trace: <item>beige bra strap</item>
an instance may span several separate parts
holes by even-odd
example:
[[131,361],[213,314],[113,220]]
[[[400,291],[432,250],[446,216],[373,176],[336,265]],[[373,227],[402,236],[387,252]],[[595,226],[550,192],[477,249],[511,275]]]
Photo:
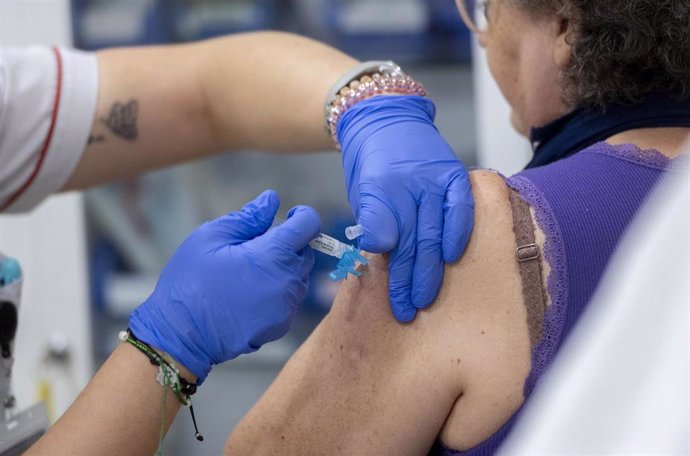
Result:
[[543,285],[540,250],[535,241],[534,228],[530,211],[528,204],[520,198],[517,192],[510,189],[510,199],[513,215],[513,230],[517,241],[516,258],[518,262],[522,281],[522,290],[526,305],[531,344],[533,348],[542,337],[544,315],[546,307],[546,295]]

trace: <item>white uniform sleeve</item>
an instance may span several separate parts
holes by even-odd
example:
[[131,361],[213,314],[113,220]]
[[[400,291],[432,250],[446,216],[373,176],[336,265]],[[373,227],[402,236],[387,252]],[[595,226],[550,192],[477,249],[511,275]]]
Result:
[[61,189],[71,175],[85,150],[94,119],[98,93],[98,68],[95,54],[55,48],[33,47],[29,48],[0,48],[0,211],[19,212],[31,210],[50,194]]

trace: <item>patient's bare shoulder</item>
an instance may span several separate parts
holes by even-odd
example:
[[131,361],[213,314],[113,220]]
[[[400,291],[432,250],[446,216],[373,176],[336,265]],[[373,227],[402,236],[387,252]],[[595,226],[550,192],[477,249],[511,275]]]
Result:
[[456,401],[440,434],[441,440],[448,446],[455,449],[468,449],[480,443],[500,428],[523,402],[523,386],[531,365],[529,331],[527,324],[527,313],[522,293],[522,284],[515,253],[517,247],[513,230],[513,214],[509,199],[509,190],[503,178],[489,171],[472,172],[473,189],[476,203],[476,230],[462,260],[447,269],[442,293],[437,302],[439,312],[447,312],[455,316],[454,321],[445,330],[455,338],[455,353],[462,353],[464,364],[462,371],[463,393]]
[[397,323],[390,313],[388,297],[388,259],[384,256],[375,256],[360,279],[347,279],[341,288],[330,313],[288,363],[276,381],[230,437],[226,450],[228,454],[325,454],[426,454],[439,434],[448,446],[461,450],[476,445],[493,433],[522,402],[522,384],[529,370],[529,337],[518,269],[515,260],[515,245],[508,191],[502,177],[481,170],[471,175],[475,200],[475,229],[466,253],[458,263],[447,267],[440,296],[430,308],[420,312],[413,323],[405,325]]

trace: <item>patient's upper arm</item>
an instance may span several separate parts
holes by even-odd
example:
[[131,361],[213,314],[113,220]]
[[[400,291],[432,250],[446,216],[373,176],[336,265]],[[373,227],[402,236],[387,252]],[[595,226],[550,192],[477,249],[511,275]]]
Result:
[[330,313],[293,357],[267,392],[234,431],[226,449],[228,454],[426,454],[439,434],[448,446],[461,449],[476,445],[492,434],[522,402],[522,386],[530,366],[530,343],[518,269],[515,259],[515,242],[507,187],[499,176],[485,171],[472,173],[475,202],[475,228],[468,249],[460,262],[446,268],[443,287],[438,299],[428,310],[420,311],[413,324],[401,325],[390,314],[388,299],[388,261],[377,255],[360,279],[348,279],[341,288]]

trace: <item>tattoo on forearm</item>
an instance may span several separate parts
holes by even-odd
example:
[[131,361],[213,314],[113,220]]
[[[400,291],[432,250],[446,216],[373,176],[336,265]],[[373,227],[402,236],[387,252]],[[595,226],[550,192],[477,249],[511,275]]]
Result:
[[[139,132],[138,127],[139,102],[135,98],[125,103],[118,102],[114,103],[107,117],[100,120],[116,135],[127,141],[135,141],[138,137]],[[101,136],[95,138],[99,143],[105,139]],[[91,143],[91,138],[89,142]]]

